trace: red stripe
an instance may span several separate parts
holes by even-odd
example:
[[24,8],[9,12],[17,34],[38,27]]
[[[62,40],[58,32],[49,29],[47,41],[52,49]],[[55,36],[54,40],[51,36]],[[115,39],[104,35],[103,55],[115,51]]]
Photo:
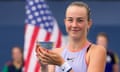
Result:
[[51,33],[47,32],[47,34],[45,40],[45,41],[49,41],[51,36]]
[[61,38],[62,34],[59,29],[58,40],[57,38],[56,48],[59,48],[60,47],[62,42],[61,43],[62,39]]
[[38,72],[39,72],[40,66],[40,62],[39,64],[38,60],[35,66],[35,70],[33,71]]
[[[44,41],[49,41],[51,36],[51,33],[47,32],[46,36]],[[39,62],[37,61],[35,69],[35,72],[39,72],[40,66]]]
[[27,59],[25,60],[25,64],[24,68],[25,66],[25,71],[23,72],[28,72],[28,67],[30,62],[30,58],[32,57],[30,57],[32,52],[35,41],[37,37],[39,31],[39,27],[35,27],[33,31],[32,37],[31,38],[30,45],[28,51],[27,58],[26,56]]

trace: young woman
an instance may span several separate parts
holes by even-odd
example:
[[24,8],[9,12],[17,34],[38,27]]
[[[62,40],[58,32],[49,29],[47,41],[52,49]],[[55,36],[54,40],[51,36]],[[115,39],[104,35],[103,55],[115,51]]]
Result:
[[21,48],[17,46],[16,46],[12,48],[12,61],[8,62],[7,63],[4,68],[2,72],[22,72],[23,66],[23,52]]
[[[105,48],[102,47],[91,43],[88,41],[87,36],[89,30],[92,24],[92,22],[90,18],[90,10],[87,4],[86,4],[82,2],[73,2],[67,7],[66,11],[66,15],[64,20],[67,33],[68,33],[69,39],[68,47],[64,48],[58,48],[51,50],[53,51],[47,50],[45,49],[40,46],[37,46],[36,50],[37,56],[42,64],[46,64],[50,65],[48,67],[48,72],[104,72],[106,57],[106,52]],[[43,67],[41,64],[41,70]],[[43,69],[45,70],[47,69]],[[42,71],[44,72],[46,71]]]
[[103,32],[102,32],[98,33],[98,34],[96,38],[96,44],[99,45],[103,46],[108,49],[107,50],[106,63],[105,72],[119,72],[119,58],[116,53],[113,52],[109,50],[108,46],[109,40],[109,38],[107,34]]

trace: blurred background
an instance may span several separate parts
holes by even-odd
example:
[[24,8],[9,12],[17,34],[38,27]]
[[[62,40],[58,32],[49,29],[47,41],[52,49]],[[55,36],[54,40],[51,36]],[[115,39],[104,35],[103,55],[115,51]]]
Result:
[[[0,0],[0,72],[1,72],[2,69],[4,65],[7,61],[11,59],[11,49],[12,47],[17,45],[23,48],[24,44],[24,38],[25,20],[25,0]],[[93,25],[89,33],[88,37],[90,41],[95,42],[96,38],[96,35],[100,32],[105,32],[108,34],[109,38],[109,43],[108,48],[114,52],[116,52],[120,58],[120,38],[120,4],[120,0],[81,0],[87,2],[91,9],[92,15]],[[72,1],[75,1],[73,0],[46,0],[48,5],[50,6],[50,10],[52,11],[53,15],[56,19],[62,32],[65,37],[67,34],[65,30],[64,23],[64,15],[66,6]]]

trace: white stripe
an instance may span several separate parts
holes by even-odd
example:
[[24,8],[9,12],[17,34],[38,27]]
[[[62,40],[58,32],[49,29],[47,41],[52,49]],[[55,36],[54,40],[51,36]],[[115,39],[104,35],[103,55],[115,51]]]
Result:
[[[36,42],[34,45],[34,49],[32,51],[31,58],[30,56],[30,61],[28,69],[28,72],[36,72],[34,71],[36,66],[37,60],[36,53],[35,52]],[[38,33],[38,35],[35,41],[37,42],[38,41],[44,41],[46,36],[46,31],[44,29],[40,29]]]
[[40,41],[44,41],[47,33],[46,32],[44,29],[40,29],[39,33],[38,34],[37,40]]
[[59,33],[59,28],[58,28],[56,20],[54,18],[54,22],[53,20],[54,24],[53,22],[54,26],[50,40],[51,41],[55,43],[54,45],[56,46],[57,41],[59,36],[58,37]]
[[29,64],[28,71],[29,72],[36,72],[34,70],[36,66],[37,60],[36,54],[35,51],[36,44],[34,44],[34,47],[32,51]]
[[25,36],[24,41],[25,39],[24,44],[24,58],[26,61],[26,58],[28,54],[30,43],[31,38],[35,27],[32,25],[28,24],[26,28]]

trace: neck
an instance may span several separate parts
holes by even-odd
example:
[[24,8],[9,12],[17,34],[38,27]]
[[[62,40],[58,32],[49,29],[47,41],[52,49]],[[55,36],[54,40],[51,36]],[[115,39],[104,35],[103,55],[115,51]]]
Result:
[[82,38],[80,39],[70,39],[69,45],[69,49],[73,51],[80,50],[88,43],[88,40],[86,38]]
[[16,68],[20,68],[22,65],[22,61],[13,61],[13,63]]

